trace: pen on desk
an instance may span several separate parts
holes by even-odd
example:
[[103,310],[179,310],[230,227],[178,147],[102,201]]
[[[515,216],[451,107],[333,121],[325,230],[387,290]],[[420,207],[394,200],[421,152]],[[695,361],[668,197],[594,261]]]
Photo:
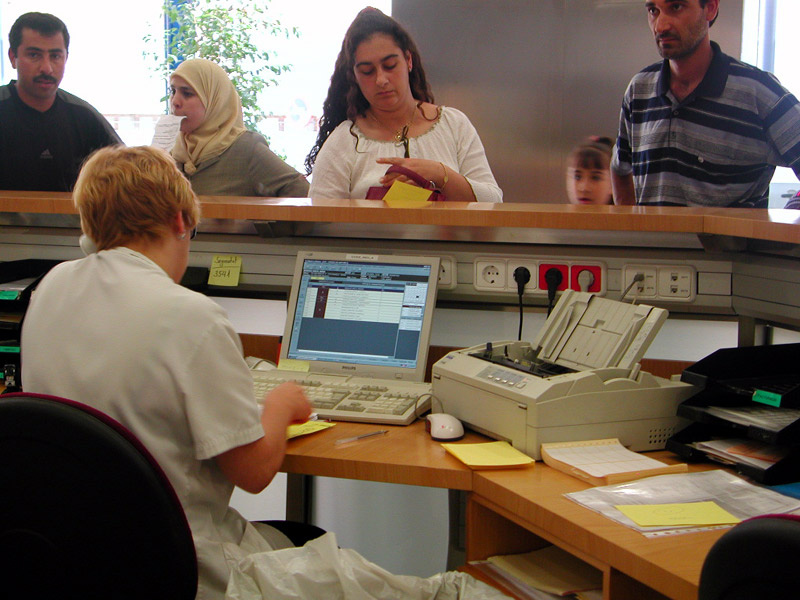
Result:
[[367,438],[388,433],[388,430],[379,430],[359,435],[350,437],[337,439],[334,445],[338,445],[361,440]]

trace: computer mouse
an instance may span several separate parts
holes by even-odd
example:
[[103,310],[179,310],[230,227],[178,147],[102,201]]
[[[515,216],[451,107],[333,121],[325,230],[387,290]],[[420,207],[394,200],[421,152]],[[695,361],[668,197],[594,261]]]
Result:
[[464,436],[464,429],[462,423],[452,415],[444,413],[435,413],[427,415],[426,431],[429,431],[433,440],[440,441],[452,441],[460,439]]

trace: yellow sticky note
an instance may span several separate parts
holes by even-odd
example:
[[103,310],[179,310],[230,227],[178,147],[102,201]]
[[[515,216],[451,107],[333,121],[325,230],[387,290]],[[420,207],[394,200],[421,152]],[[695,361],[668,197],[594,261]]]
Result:
[[669,526],[688,526],[693,525],[700,526],[734,524],[739,523],[740,519],[734,516],[712,501],[697,502],[647,505],[620,505],[614,506],[638,525],[644,527]]
[[498,441],[485,443],[469,444],[443,443],[442,447],[451,454],[473,469],[482,469],[516,467],[526,465],[534,462],[532,458],[515,449],[507,442]]
[[235,255],[214,255],[209,274],[208,284],[220,286],[238,286],[242,264],[242,260],[241,256]]
[[313,420],[302,424],[290,425],[287,430],[287,439],[291,439],[297,437],[317,432],[334,426],[335,423],[324,421]]
[[414,185],[399,181],[395,181],[390,187],[383,199],[387,205],[394,208],[399,207],[413,208],[426,206],[432,204],[428,199],[432,191]]
[[288,371],[304,372],[308,372],[310,368],[309,362],[301,360],[293,359],[281,359],[278,364],[278,369]]

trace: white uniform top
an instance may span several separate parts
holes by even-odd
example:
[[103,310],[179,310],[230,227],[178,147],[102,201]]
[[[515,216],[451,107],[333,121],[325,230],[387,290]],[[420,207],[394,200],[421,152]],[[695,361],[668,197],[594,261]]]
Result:
[[[376,158],[405,156],[403,143],[391,141],[379,141],[367,137],[349,120],[345,120],[330,135],[321,148],[314,165],[309,196],[314,199],[365,199],[369,187],[380,185],[379,181],[390,165],[376,163]],[[443,163],[465,177],[471,186],[478,202],[502,202],[502,191],[497,184],[489,166],[482,143],[474,127],[464,113],[454,108],[442,107],[440,118],[430,130],[419,136],[410,138],[409,145],[409,157],[432,160]]]
[[242,356],[241,345],[223,310],[208,298],[174,283],[159,266],[138,252],[121,247],[55,266],[34,293],[22,329],[22,383],[25,391],[60,396],[90,405],[111,416],[132,431],[154,456],[168,476],[183,505],[194,536],[200,576],[198,598],[223,598],[229,575],[226,554],[235,560],[245,553],[273,549],[237,512],[227,506],[234,488],[212,458],[228,450],[255,441],[264,435],[251,377]]

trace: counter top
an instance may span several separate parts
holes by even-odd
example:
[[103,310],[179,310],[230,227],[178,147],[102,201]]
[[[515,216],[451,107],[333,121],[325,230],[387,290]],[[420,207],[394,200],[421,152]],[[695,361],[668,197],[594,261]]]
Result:
[[[800,244],[800,211],[780,209],[739,209],[620,206],[580,206],[565,204],[542,204],[508,203],[499,204],[450,202],[433,204],[422,208],[389,208],[382,201],[362,200],[314,200],[306,198],[281,198],[205,196],[201,198],[204,218],[231,220],[312,222],[502,228],[507,227],[526,228],[707,234],[730,236],[795,244]],[[0,213],[71,214],[76,213],[69,193],[0,191]]]

